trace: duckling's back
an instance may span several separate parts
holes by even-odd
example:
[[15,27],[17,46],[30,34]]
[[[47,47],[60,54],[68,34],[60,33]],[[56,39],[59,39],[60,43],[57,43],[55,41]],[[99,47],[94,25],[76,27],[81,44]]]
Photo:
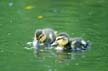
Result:
[[89,42],[85,40],[82,38],[71,38],[71,44],[72,50],[76,51],[80,51],[85,50],[89,47]]
[[50,44],[54,42],[56,38],[56,34],[57,34],[55,30],[48,28],[47,28],[43,30],[44,33],[47,37],[47,39],[45,43],[49,43]]

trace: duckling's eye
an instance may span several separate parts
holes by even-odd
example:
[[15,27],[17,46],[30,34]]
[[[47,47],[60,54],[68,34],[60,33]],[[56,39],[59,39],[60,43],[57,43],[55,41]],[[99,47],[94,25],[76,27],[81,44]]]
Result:
[[60,38],[56,39],[59,40],[60,40]]
[[59,38],[56,40],[60,40],[64,38]]
[[39,35],[39,39],[40,39],[45,35],[41,35],[40,37]]

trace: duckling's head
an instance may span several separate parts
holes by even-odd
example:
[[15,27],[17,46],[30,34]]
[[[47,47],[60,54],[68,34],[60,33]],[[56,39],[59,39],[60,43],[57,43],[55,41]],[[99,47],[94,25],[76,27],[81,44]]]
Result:
[[54,46],[65,47],[65,44],[66,46],[69,42],[69,35],[66,33],[60,33],[59,35],[58,33],[58,37],[57,35],[55,42],[51,45]]
[[36,40],[37,40],[41,43],[42,43],[46,40],[46,36],[43,30],[44,29],[38,29],[38,31],[37,29],[35,34]]

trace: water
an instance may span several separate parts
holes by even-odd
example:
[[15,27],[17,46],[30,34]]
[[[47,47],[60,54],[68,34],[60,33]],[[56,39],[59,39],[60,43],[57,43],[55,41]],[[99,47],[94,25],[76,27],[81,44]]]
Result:
[[[108,43],[107,45],[108,40],[107,35],[108,37],[108,33],[107,29],[108,27],[107,21],[108,15],[108,1],[106,0],[0,0],[0,51],[0,71],[14,71],[12,70],[19,71],[107,71],[108,69],[108,54],[107,56],[108,50]],[[33,50],[28,50],[24,49],[26,43],[33,40],[35,29],[40,28],[44,28],[49,27],[59,31],[60,32],[66,32],[73,37],[82,37],[91,41],[92,42],[92,46],[88,51],[80,53],[62,53],[64,52],[57,53],[57,52],[53,50],[39,51],[39,55],[35,54]],[[43,16],[43,18],[39,19],[37,17],[39,16]],[[25,8],[30,7],[27,9]]]

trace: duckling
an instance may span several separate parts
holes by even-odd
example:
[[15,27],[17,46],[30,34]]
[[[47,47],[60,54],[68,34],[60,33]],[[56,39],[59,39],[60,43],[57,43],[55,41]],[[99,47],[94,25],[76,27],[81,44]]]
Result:
[[68,34],[64,32],[63,33],[59,33],[56,38],[55,42],[52,43],[52,47],[53,46],[57,47],[55,48],[56,50],[65,51],[70,51],[72,49],[71,46],[71,42],[69,38],[70,38]]
[[34,36],[34,41],[33,45],[34,47],[41,46],[47,47],[51,47],[51,44],[55,41],[56,37],[57,31],[54,30],[50,28],[45,28],[43,29],[37,29]]
[[80,51],[87,50],[87,48],[88,48],[90,44],[89,41],[87,41],[82,38],[71,38],[71,43],[72,41],[71,46],[73,51]]
[[70,51],[77,51],[86,50],[88,46],[89,43],[83,39],[81,38],[70,38],[68,34],[66,33],[60,33],[56,38],[55,42],[51,45],[53,46],[57,46],[56,49],[57,50]]

